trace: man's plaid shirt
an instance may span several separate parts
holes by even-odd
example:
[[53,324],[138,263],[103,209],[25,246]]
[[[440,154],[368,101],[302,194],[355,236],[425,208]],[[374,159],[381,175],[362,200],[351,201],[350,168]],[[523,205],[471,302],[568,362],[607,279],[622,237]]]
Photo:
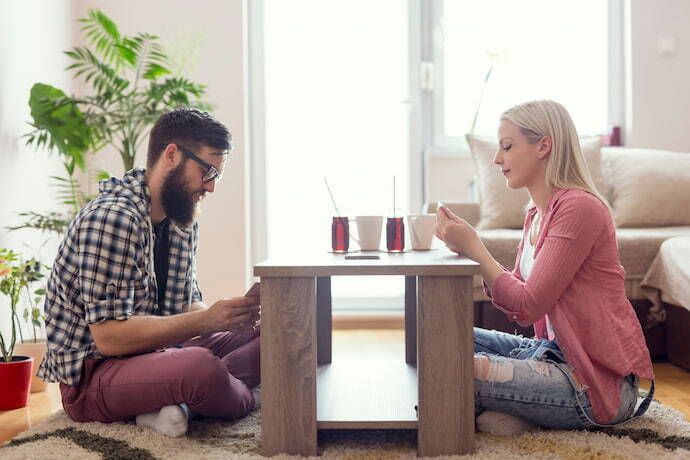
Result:
[[182,228],[170,223],[168,280],[162,307],[158,307],[155,271],[153,260],[153,231],[150,216],[150,196],[143,169],[136,168],[124,175],[123,179],[111,178],[100,183],[100,195],[86,206],[73,220],[61,244],[48,281],[45,308],[48,349],[37,375],[50,382],[58,381],[70,385],[79,384],[84,359],[102,357],[96,348],[88,326],[108,320],[124,320],[137,315],[171,315],[181,313],[192,302],[202,300],[196,281],[195,260],[198,244],[198,223],[189,228]]

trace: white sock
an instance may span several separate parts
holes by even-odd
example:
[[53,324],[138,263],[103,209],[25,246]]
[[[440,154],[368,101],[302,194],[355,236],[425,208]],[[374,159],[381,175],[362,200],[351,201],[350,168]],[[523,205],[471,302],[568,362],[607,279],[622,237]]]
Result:
[[179,437],[185,434],[188,428],[188,412],[179,405],[170,405],[162,407],[159,411],[136,416],[136,424],[140,426],[145,426],[153,429],[173,438]]
[[535,425],[522,419],[506,413],[495,411],[483,411],[476,419],[476,423],[477,429],[481,432],[487,433],[499,436],[515,436],[527,431],[534,429]]

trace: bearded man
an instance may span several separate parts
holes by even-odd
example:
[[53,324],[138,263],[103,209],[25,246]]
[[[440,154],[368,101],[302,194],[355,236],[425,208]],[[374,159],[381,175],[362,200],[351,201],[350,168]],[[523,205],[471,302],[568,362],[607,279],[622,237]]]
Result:
[[235,419],[250,413],[256,403],[251,390],[260,383],[259,308],[258,289],[241,297],[218,300],[209,307],[203,303],[196,276],[196,257],[199,235],[196,219],[199,202],[219,184],[231,144],[231,135],[225,126],[208,113],[182,107],[161,115],[150,134],[146,169],[136,167],[121,178],[111,178],[100,182],[99,195],[79,212],[71,223],[59,249],[48,283],[45,309],[48,349],[37,376],[60,385],[63,407],[72,420],[110,422],[132,420],[173,437],[184,435],[190,414]]

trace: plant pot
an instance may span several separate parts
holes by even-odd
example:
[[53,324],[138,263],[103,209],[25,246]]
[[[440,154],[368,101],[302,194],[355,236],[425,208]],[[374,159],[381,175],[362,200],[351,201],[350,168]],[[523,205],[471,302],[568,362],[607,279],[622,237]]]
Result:
[[32,357],[34,360],[34,368],[31,383],[31,387],[30,392],[33,393],[43,391],[46,389],[48,383],[35,376],[39,366],[45,356],[47,347],[45,339],[41,339],[35,342],[30,340],[15,345],[14,352],[17,355]]
[[9,410],[24,407],[28,404],[30,386],[34,360],[30,357],[22,356],[14,356],[10,363],[0,361],[0,410]]

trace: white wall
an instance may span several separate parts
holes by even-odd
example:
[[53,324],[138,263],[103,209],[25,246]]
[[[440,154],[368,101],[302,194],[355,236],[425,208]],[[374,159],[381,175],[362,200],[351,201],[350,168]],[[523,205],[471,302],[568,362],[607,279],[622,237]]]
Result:
[[[132,35],[138,32],[146,32],[159,36],[164,43],[174,43],[176,56],[196,49],[198,59],[188,77],[193,81],[207,85],[206,100],[216,106],[212,113],[229,128],[233,136],[235,149],[229,157],[223,181],[216,187],[216,191],[204,200],[203,212],[199,220],[201,232],[198,266],[199,283],[206,302],[211,303],[222,297],[242,295],[247,285],[247,248],[250,244],[245,230],[247,189],[245,177],[246,145],[245,138],[243,4],[242,0],[209,0],[193,3],[183,0],[120,0],[116,2],[104,0],[76,0],[73,21],[86,15],[89,8],[98,8],[115,21],[124,35]],[[118,155],[111,152],[105,154],[106,162],[98,162],[112,173],[119,176],[124,172]],[[137,165],[144,166],[146,157],[146,141],[137,155]]]
[[[646,147],[688,152],[690,148],[690,62],[690,0],[631,0],[629,7],[630,32],[629,37],[629,85],[627,106],[628,120],[626,145],[637,147]],[[658,40],[666,37],[675,39],[676,47],[675,55],[667,57],[660,56],[657,49]]]
[[[70,91],[70,80],[63,71],[68,62],[61,52],[70,44],[71,17],[68,0],[20,0],[22,1],[0,1],[0,185],[0,247],[14,250],[30,256],[35,255],[24,244],[36,249],[46,240],[46,236],[34,230],[7,231],[5,227],[19,224],[20,218],[15,213],[23,211],[50,211],[59,209],[47,181],[50,175],[63,175],[63,168],[57,156],[50,156],[45,152],[36,152],[24,146],[24,140],[19,138],[29,131],[30,111],[28,104],[31,85],[39,81]],[[0,295],[0,329],[4,334],[9,332],[9,302],[6,297]],[[41,249],[41,255],[46,264],[52,264],[58,241],[54,238]]]

